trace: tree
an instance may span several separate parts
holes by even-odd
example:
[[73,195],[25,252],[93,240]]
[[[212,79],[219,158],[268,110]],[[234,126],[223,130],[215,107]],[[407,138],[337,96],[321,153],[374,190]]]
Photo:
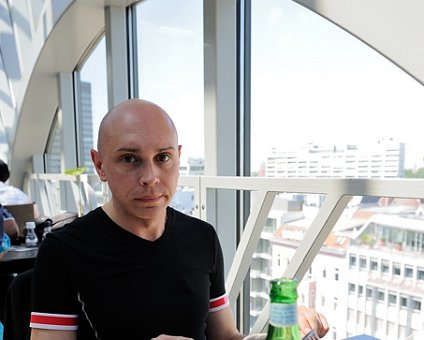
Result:
[[407,169],[406,168],[404,177],[407,178],[424,178],[424,168],[419,168],[419,169],[415,171],[411,169]]

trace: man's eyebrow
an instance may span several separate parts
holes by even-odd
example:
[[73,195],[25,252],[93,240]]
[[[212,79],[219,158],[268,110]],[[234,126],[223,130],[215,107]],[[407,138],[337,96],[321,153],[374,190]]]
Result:
[[142,149],[138,148],[128,147],[123,146],[125,147],[122,147],[116,150],[118,152],[123,152],[121,151],[129,152],[133,152],[135,153],[140,151]]
[[167,151],[167,150],[171,149],[175,151],[177,149],[173,146],[170,146],[166,147],[158,149],[159,152]]
[[[132,152],[136,153],[142,151],[142,148],[128,147],[123,146],[115,151],[120,152],[124,151],[127,152]],[[163,152],[171,149],[172,150],[176,151],[177,150],[176,147],[172,146],[169,146],[167,147],[160,148],[156,151],[159,152]]]

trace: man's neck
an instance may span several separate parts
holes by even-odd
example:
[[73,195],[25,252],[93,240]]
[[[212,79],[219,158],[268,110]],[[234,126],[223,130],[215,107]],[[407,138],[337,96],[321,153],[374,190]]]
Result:
[[108,202],[102,207],[106,214],[120,227],[137,236],[150,241],[154,241],[161,237],[165,229],[166,217],[166,209],[162,214],[150,219],[145,219],[139,218],[135,216],[129,215],[124,212],[119,210],[114,206],[112,202]]

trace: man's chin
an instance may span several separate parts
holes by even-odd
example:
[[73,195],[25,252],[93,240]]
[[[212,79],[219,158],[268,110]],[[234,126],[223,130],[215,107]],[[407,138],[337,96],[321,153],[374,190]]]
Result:
[[166,205],[161,204],[155,205],[145,205],[139,204],[134,207],[134,215],[138,217],[143,219],[148,218],[153,218],[161,216],[166,210]]

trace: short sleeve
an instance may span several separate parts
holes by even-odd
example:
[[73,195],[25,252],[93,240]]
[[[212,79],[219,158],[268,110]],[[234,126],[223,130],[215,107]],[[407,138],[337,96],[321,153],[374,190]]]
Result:
[[224,264],[222,249],[217,235],[215,234],[215,256],[214,271],[211,276],[210,297],[210,307],[209,311],[214,312],[226,308],[229,304],[228,297],[225,290]]
[[5,208],[2,206],[0,206],[1,212],[4,220],[10,219],[14,218],[13,217],[9,211]]
[[71,283],[69,270],[71,269],[66,260],[66,256],[70,256],[66,252],[66,248],[57,240],[53,237],[47,237],[40,248],[35,265],[33,273],[32,288],[32,310],[30,327],[35,328],[65,330],[76,330],[78,327],[78,317],[81,309],[78,300],[78,293]]
[[[4,219],[3,214],[0,214],[0,240],[4,239],[3,238],[4,232]],[[0,209],[2,209],[1,203],[0,205]]]

